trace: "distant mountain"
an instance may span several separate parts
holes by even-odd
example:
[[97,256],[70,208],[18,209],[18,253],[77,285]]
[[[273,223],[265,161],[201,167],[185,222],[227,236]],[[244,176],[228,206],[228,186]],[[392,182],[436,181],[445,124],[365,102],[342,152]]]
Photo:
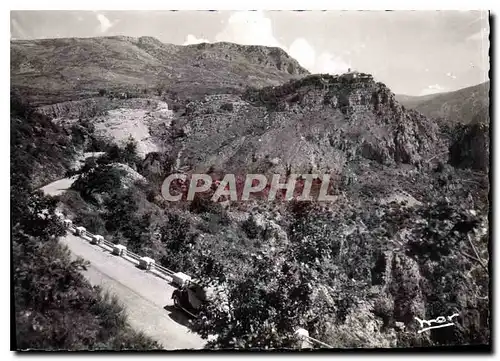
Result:
[[431,118],[439,119],[443,124],[452,125],[459,123],[465,124],[473,122],[489,122],[489,97],[490,81],[484,83],[451,92],[441,93],[422,96],[418,96],[396,95],[397,100],[406,107],[414,109]]
[[135,38],[120,36],[114,37],[49,39],[37,40],[21,40],[11,41],[11,86],[33,104],[40,105],[93,97],[102,89],[108,91],[142,93],[145,89],[154,90],[167,89],[181,97],[188,95],[192,98],[202,94],[226,92],[243,91],[246,86],[264,86],[281,84],[289,80],[309,73],[279,47],[247,46],[230,43],[201,44],[182,46],[163,43],[154,38],[146,37]]
[[424,102],[428,101],[439,95],[444,93],[434,93],[436,94],[431,94],[420,96],[404,95],[400,94],[396,94],[396,97],[400,103],[409,108],[414,108],[420,104]]

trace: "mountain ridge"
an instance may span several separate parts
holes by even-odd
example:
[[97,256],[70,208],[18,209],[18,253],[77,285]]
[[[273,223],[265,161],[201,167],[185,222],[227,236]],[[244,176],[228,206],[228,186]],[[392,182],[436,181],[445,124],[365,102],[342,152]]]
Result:
[[458,123],[466,124],[472,122],[484,122],[489,123],[489,101],[490,81],[470,86],[454,91],[420,96],[396,95],[397,100],[407,107],[415,109],[428,117],[437,119],[443,124],[450,125],[454,125]]
[[[111,37],[42,39],[34,40],[11,40],[11,86],[32,103],[38,105],[43,105],[65,101],[92,97],[101,89],[107,90],[141,92],[167,89],[181,96],[201,94],[226,88],[227,92],[242,92],[246,85],[256,86],[276,85],[309,72],[281,49],[261,46],[248,46],[230,43],[200,44],[183,46],[163,43],[153,37],[134,37],[115,36]],[[38,94],[43,90],[45,97]],[[198,81],[204,79],[203,85]]]

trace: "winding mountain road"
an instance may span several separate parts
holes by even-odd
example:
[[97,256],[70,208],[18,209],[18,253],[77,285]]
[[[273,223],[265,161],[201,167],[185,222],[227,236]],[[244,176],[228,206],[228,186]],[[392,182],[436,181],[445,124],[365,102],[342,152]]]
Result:
[[73,178],[66,178],[60,179],[51,183],[40,188],[45,194],[53,196],[57,196],[63,194],[66,190],[70,188],[73,183],[76,179],[76,177],[71,177]]
[[[131,326],[158,341],[168,350],[183,349],[201,349],[206,342],[197,334],[192,332],[187,326],[187,319],[185,315],[173,307],[171,296],[174,289],[168,282],[152,273],[140,269],[130,262],[121,257],[113,255],[108,251],[72,234],[68,233],[66,237],[62,237],[60,241],[69,248],[74,258],[79,256],[90,262],[90,266],[87,270],[82,272],[92,285],[101,286],[103,290],[116,295],[121,303],[125,306]],[[60,194],[72,184],[73,179],[62,179],[41,188],[46,194],[55,195]]]

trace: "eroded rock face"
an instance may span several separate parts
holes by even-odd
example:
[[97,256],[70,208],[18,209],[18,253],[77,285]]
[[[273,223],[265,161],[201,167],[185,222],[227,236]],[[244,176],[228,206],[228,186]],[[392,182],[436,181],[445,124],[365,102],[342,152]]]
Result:
[[87,99],[62,102],[41,106],[35,110],[39,113],[57,121],[63,119],[69,120],[74,119],[85,119],[106,114],[107,111],[120,108],[131,109],[142,109],[153,112],[155,115],[159,112],[164,112],[168,107],[165,103],[157,99],[145,98],[123,99],[119,99],[119,97],[99,97]]
[[122,171],[123,177],[120,178],[121,184],[121,186],[125,189],[130,188],[131,185],[136,182],[141,181],[146,182],[146,179],[144,177],[129,166],[121,163],[111,163],[110,166],[115,169]]
[[165,103],[159,102],[155,108],[151,110],[140,108],[122,108],[110,110],[105,114],[94,119],[96,134],[112,140],[119,145],[123,145],[131,136],[137,143],[137,153],[143,159],[148,153],[158,151],[163,148],[158,144],[158,139],[151,134],[160,127],[166,128],[170,127],[172,114]]
[[80,101],[71,101],[59,103],[54,104],[40,107],[37,109],[39,113],[47,116],[52,119],[62,118],[62,117],[70,119],[76,119],[94,116],[98,111],[98,102],[94,99],[87,99]]
[[[417,112],[406,109],[398,104],[393,93],[383,84],[374,82],[369,76],[357,78],[312,75],[280,86],[249,90],[243,96],[243,101],[237,96],[208,96],[202,101],[193,101],[188,106],[189,111],[182,121],[190,125],[190,133],[185,137],[186,149],[184,161],[202,169],[213,165],[217,168],[238,172],[244,164],[247,171],[283,173],[287,170],[296,173],[341,171],[348,162],[358,159],[368,159],[383,164],[403,163],[417,165],[440,152],[442,147],[437,135],[438,126]],[[233,105],[232,112],[220,111],[221,105],[230,101]],[[279,163],[270,160],[280,159]]]
[[307,70],[301,67],[299,63],[280,48],[274,47],[252,46],[247,46],[225,42],[217,43],[203,43],[189,46],[200,50],[204,50],[203,54],[199,55],[200,59],[218,59],[230,61],[238,60],[238,58],[245,58],[249,63],[262,65],[265,67],[273,68],[279,71],[282,71],[292,75],[301,75],[310,74]]

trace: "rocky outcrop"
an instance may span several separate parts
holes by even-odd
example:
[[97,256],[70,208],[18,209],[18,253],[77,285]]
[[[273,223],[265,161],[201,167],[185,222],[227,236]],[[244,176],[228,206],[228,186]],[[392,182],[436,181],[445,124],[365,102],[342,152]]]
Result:
[[253,237],[258,237],[262,240],[265,245],[270,246],[283,245],[288,242],[288,237],[285,231],[275,221],[263,214],[253,213],[244,222],[244,229]]
[[171,156],[167,154],[159,152],[152,152],[147,154],[145,158],[141,163],[140,167],[140,173],[150,180],[156,179],[161,181],[169,174],[173,171],[174,167],[175,160],[171,158]]
[[243,58],[249,63],[261,65],[267,68],[272,68],[276,70],[285,72],[291,75],[305,75],[310,73],[301,66],[296,60],[291,57],[283,50],[277,47],[268,47],[252,45],[243,45],[225,42],[218,43],[204,43],[188,46],[204,51],[199,55],[198,59],[215,59],[227,61],[236,61]]
[[169,108],[167,104],[157,99],[147,98],[122,99],[111,97],[98,97],[89,99],[70,101],[41,106],[36,108],[36,112],[55,120],[64,119],[68,120],[79,119],[86,119],[95,117],[101,115],[105,115],[107,111],[119,108],[134,109],[144,109],[155,114]]
[[111,163],[110,166],[112,169],[116,169],[120,171],[124,175],[120,178],[121,186],[125,189],[129,188],[136,182],[146,182],[146,179],[144,177],[129,166],[125,164],[119,163]]
[[[278,86],[266,87],[262,89],[249,89],[243,96],[244,103],[238,96],[228,96],[224,99],[208,95],[204,100],[191,102],[186,108],[190,110],[178,121],[190,125],[190,134],[182,139],[186,144],[185,163],[191,163],[205,171],[210,166],[229,171],[241,172],[242,165],[246,166],[245,172],[305,173],[313,170],[319,172],[341,172],[346,165],[353,160],[366,159],[387,165],[402,163],[417,165],[442,151],[436,124],[415,111],[407,110],[396,101],[393,93],[383,84],[374,82],[370,75],[364,74],[354,77],[347,74],[343,76],[313,75]],[[233,103],[233,112],[219,110],[227,102]]]
[[39,113],[49,117],[51,119],[65,118],[72,119],[89,118],[95,116],[99,113],[99,101],[95,99],[85,99],[87,100],[72,101],[64,102],[40,107],[36,110]]

